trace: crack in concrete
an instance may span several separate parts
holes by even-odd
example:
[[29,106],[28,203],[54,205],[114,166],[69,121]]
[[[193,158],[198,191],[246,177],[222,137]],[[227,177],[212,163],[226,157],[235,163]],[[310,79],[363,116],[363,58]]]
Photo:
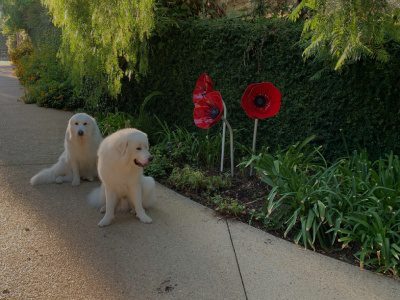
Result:
[[230,229],[229,225],[228,220],[225,220],[227,227],[231,243],[235,257],[236,262],[240,277],[243,289],[245,295],[245,299],[248,300],[248,297],[246,289],[243,278],[241,270],[237,256],[236,250],[234,245]]

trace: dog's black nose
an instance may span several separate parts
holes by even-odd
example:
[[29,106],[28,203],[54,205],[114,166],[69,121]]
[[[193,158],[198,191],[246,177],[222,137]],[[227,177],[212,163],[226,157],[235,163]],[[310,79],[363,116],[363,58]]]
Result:
[[84,131],[83,130],[79,130],[78,133],[79,136],[83,136],[84,135]]
[[148,159],[149,163],[150,162],[153,160],[153,156],[150,156]]

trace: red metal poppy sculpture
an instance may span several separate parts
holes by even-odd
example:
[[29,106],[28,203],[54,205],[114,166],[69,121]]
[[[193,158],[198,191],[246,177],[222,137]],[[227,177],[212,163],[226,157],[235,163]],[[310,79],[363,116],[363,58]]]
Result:
[[213,91],[208,93],[203,95],[203,96],[196,100],[194,109],[193,113],[193,117],[195,125],[200,128],[204,129],[208,129],[220,121],[223,115],[224,111],[223,101],[220,92],[216,91]]
[[198,100],[202,99],[204,95],[208,93],[213,91],[213,86],[214,86],[213,82],[211,78],[207,73],[202,73],[204,74],[201,74],[196,82],[195,88],[193,92],[193,101],[194,103]]
[[[264,119],[269,118],[275,116],[279,112],[281,104],[281,94],[278,88],[275,87],[272,83],[268,82],[264,82],[260,83],[255,83],[248,85],[242,97],[241,105],[248,117],[255,120],[253,136],[253,143],[252,147],[253,153],[255,152],[258,121],[258,119]],[[252,175],[252,168],[250,171],[250,175]]]
[[279,90],[272,83],[268,82],[264,82],[260,83],[255,83],[248,85],[242,97],[241,105],[244,110],[249,118],[256,119],[263,119],[275,116],[279,111],[281,103],[281,94]]
[[231,127],[226,118],[227,112],[225,104],[219,91],[213,91],[213,82],[211,78],[207,73],[201,74],[196,83],[193,93],[193,101],[194,105],[193,118],[196,126],[203,129],[209,129],[222,119],[223,121],[222,145],[221,154],[221,162],[220,171],[223,172],[226,127],[228,127],[230,134],[230,143],[231,165],[231,175],[234,176],[233,137],[233,132]]

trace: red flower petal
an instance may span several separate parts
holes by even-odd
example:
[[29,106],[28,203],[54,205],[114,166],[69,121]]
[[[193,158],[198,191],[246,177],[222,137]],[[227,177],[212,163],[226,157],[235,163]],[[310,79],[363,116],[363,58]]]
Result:
[[217,90],[212,92],[208,93],[203,97],[196,102],[193,113],[194,122],[196,126],[203,129],[207,129],[219,122],[223,115],[223,103],[221,94]]
[[201,99],[206,94],[212,91],[213,91],[213,82],[211,78],[207,73],[202,73],[199,77],[196,82],[195,89],[194,87],[193,94],[193,102],[195,102]]
[[[248,85],[242,97],[241,105],[244,110],[248,116],[253,119],[263,119],[275,116],[279,112],[281,103],[281,94],[279,90],[272,83],[268,82],[264,82],[260,83],[255,83]],[[266,100],[266,104],[263,106],[256,106],[255,100],[259,95]]]
[[242,97],[241,105],[244,110],[248,116],[249,117],[254,119],[256,118],[253,113],[253,103],[250,102],[252,101],[248,101],[252,96],[252,91],[257,85],[257,83],[253,83],[249,85],[248,85]]

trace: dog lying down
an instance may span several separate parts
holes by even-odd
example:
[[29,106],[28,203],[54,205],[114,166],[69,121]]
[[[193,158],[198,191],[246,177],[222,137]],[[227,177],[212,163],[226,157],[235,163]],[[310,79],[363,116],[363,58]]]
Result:
[[149,223],[153,221],[146,213],[144,209],[150,206],[154,200],[154,193],[155,183],[154,179],[143,175],[143,169],[152,159],[149,149],[148,139],[146,134],[136,129],[128,128],[118,131],[105,138],[101,144],[98,151],[98,174],[102,182],[102,186],[92,191],[89,196],[89,202],[94,206],[101,207],[105,205],[105,214],[102,220],[97,224],[101,227],[111,224],[116,208],[120,210],[134,208],[137,217],[144,223]]
[[65,135],[64,146],[64,151],[59,158],[57,163],[52,166],[41,171],[30,179],[30,183],[34,185],[57,182],[55,183],[71,182],[73,186],[80,185],[80,178],[92,181],[97,177],[97,150],[102,140],[100,131],[94,118],[84,113],[77,113],[70,118]]

